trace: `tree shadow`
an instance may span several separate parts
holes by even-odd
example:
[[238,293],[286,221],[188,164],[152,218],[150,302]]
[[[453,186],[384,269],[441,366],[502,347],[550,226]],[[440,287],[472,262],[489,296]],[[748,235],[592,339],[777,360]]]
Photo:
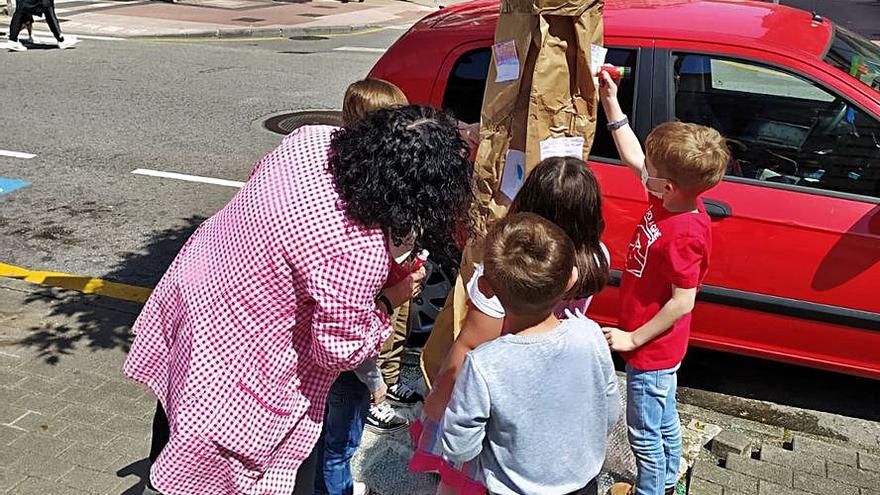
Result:
[[[106,298],[98,295],[67,291],[54,288],[45,288],[29,295],[24,304],[31,304],[49,301],[50,308],[45,323],[30,328],[27,336],[16,344],[38,350],[39,357],[49,364],[58,364],[62,357],[84,348],[93,351],[119,349],[127,353],[133,338],[130,329],[139,312],[146,295],[145,291],[133,291],[128,295],[133,301]],[[135,252],[128,253],[108,272],[101,276],[102,280],[149,288],[154,287],[185,242],[206,218],[201,216],[193,216],[183,220],[180,226],[159,231],[152,234],[143,248]],[[86,285],[90,279],[69,279],[58,285],[75,290]],[[52,323],[61,319],[61,324]]]

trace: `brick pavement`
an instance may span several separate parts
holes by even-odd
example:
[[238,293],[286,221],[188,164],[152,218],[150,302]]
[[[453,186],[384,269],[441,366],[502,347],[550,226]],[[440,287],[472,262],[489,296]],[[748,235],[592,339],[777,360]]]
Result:
[[[689,495],[789,495],[798,494],[821,495],[880,495],[880,465],[876,452],[870,451],[863,445],[811,437],[803,434],[794,434],[787,440],[782,437],[772,440],[759,440],[743,433],[732,432],[728,438],[719,436],[716,440],[726,442],[725,446],[713,450],[723,452],[721,458],[706,456],[696,463],[692,471]],[[750,447],[742,452],[737,452],[737,446],[743,445],[747,440]]]

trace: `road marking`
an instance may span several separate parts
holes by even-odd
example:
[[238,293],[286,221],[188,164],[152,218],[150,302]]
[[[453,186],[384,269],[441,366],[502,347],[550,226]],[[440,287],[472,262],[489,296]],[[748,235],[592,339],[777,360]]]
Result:
[[17,355],[10,353],[2,351],[0,351],[0,355],[20,359],[21,357]]
[[193,182],[205,183],[230,187],[241,188],[244,184],[244,182],[222,179],[207,177],[159,171],[147,169],[136,169],[130,173],[141,175],[179,180]]
[[376,53],[383,53],[388,50],[385,48],[361,47],[342,46],[333,49],[333,51],[348,52]]
[[41,271],[34,271],[8,264],[0,263],[0,277],[11,278],[26,281],[31,283],[77,291],[82,293],[99,295],[133,302],[144,303],[151,293],[152,289],[88,277],[55,272]]
[[[125,41],[127,38],[105,36],[83,35],[72,33],[67,34],[76,39],[90,40],[107,41]],[[51,32],[47,32],[35,31],[34,34],[48,37],[52,40],[54,40],[54,36]]]
[[4,156],[8,157],[24,159],[32,159],[38,155],[28,153],[5,150],[0,149],[0,156]]
[[24,180],[12,179],[8,179],[0,176],[0,197],[6,194],[27,186],[30,185],[30,182]]

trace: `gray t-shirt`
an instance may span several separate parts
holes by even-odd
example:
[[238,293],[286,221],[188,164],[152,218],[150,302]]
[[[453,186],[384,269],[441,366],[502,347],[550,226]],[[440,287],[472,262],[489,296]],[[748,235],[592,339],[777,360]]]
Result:
[[535,335],[505,335],[468,353],[443,420],[442,442],[445,455],[452,462],[464,462],[476,458],[485,484],[491,493],[506,495],[534,494],[547,495],[568,493],[583,487],[599,473],[605,457],[607,438],[619,415],[618,385],[609,349],[599,325],[578,313],[564,320],[552,331]]

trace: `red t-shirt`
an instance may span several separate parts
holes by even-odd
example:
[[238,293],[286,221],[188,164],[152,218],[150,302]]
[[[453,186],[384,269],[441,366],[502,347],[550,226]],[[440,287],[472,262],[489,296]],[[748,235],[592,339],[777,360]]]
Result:
[[[671,213],[662,206],[662,201],[650,195],[650,205],[641,222],[635,230],[625,263],[620,292],[621,310],[619,326],[624,331],[634,331],[652,319],[671,298],[673,285],[680,288],[697,288],[702,282],[708,270],[711,241],[710,219],[700,200],[697,212]],[[676,322],[669,330],[634,351],[622,354],[631,367],[644,371],[649,371],[672,368],[682,361],[686,352],[690,330],[691,314],[687,314]]]

